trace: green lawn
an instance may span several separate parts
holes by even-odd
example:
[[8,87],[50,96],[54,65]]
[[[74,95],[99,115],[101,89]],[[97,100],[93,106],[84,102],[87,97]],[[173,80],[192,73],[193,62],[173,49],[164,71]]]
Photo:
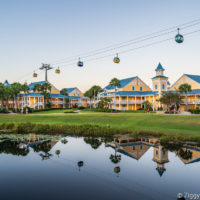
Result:
[[198,114],[197,116],[193,115],[188,116],[166,115],[161,115],[133,114],[81,114],[63,115],[49,114],[45,115],[33,114],[28,115],[0,115],[0,124],[8,122],[19,123],[29,122],[33,123],[54,124],[61,125],[66,124],[79,125],[84,124],[88,124],[104,126],[108,126],[119,129],[124,130],[130,130],[140,132],[138,131],[156,132],[183,135],[200,136],[200,117]]
[[34,114],[45,114],[58,113],[71,113],[74,111],[71,109],[51,109],[53,110],[43,111],[31,113]]

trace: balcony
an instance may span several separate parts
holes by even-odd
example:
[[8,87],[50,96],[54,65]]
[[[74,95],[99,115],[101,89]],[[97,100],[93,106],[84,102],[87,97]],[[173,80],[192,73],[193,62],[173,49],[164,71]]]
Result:
[[[188,99],[187,102],[189,104],[195,104],[195,99]],[[200,100],[198,98],[196,101],[196,104],[200,104]],[[186,99],[183,99],[182,101],[183,103],[181,104],[186,104]]]
[[113,105],[114,103],[117,104],[125,105],[130,104],[140,104],[144,103],[144,100],[135,100],[137,101],[133,100],[128,100],[130,101],[124,100],[120,100],[122,101],[113,101]]
[[64,102],[62,101],[52,101],[51,103],[55,105],[60,104],[64,104]]

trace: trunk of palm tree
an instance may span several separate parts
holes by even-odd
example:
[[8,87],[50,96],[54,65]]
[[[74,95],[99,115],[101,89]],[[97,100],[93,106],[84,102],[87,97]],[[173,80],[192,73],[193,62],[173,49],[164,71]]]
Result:
[[115,87],[114,100],[114,109],[116,109],[116,85]]
[[187,97],[187,93],[185,93],[186,95],[186,111],[188,111],[188,104]]

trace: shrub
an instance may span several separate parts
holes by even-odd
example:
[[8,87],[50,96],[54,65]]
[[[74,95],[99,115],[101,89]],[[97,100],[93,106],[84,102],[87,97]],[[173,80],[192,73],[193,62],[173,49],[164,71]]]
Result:
[[83,106],[78,107],[79,110],[84,110],[86,108]]
[[0,130],[13,130],[15,128],[15,124],[13,123],[4,123],[0,125]]

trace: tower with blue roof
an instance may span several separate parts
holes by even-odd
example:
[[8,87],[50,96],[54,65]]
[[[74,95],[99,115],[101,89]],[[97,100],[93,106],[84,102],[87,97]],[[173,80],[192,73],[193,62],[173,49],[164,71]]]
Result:
[[167,91],[167,87],[168,77],[164,76],[164,72],[165,70],[161,64],[160,62],[155,70],[156,72],[156,76],[152,78],[153,84],[153,91],[159,92],[160,93],[164,91]]

